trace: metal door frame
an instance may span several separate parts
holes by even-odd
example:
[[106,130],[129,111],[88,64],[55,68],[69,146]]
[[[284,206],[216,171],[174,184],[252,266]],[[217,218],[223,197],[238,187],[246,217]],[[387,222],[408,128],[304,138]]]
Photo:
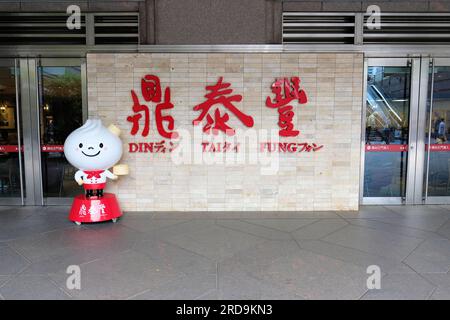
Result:
[[[361,152],[360,185],[360,203],[364,205],[375,205],[384,204],[393,205],[410,204],[414,203],[415,191],[416,179],[417,137],[417,125],[418,121],[420,81],[421,69],[421,58],[417,57],[393,58],[386,57],[384,58],[364,58],[363,96],[361,138]],[[366,131],[366,110],[368,66],[382,66],[403,67],[410,66],[411,70],[410,89],[410,95],[408,149],[405,197],[364,197],[364,182]]]

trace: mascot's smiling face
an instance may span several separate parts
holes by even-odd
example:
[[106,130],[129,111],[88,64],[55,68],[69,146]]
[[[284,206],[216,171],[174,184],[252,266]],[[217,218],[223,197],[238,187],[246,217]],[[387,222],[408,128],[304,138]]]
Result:
[[111,167],[119,161],[122,155],[122,144],[120,139],[114,134],[101,124],[101,120],[94,120],[88,119],[84,125],[71,133],[67,138],[64,145],[64,152],[66,157],[70,164],[79,169],[86,170],[103,170]]

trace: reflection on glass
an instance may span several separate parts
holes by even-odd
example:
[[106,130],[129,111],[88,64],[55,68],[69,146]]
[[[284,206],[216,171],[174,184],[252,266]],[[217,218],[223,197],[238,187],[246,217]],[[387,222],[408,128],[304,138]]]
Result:
[[[18,122],[16,102],[16,88],[15,67],[0,67],[0,197],[20,197],[21,193],[18,138],[17,130]],[[23,152],[22,154],[22,165],[23,163]]]
[[[425,159],[429,160],[429,169],[424,171],[426,176],[428,171],[428,178],[425,176],[425,185],[428,181],[428,191],[424,186],[424,192],[429,196],[450,196],[450,178],[449,174],[450,164],[449,132],[450,118],[450,67],[434,67],[434,79],[430,74],[429,81],[429,92],[434,91],[428,95],[427,108],[427,127],[425,140],[426,142]],[[432,81],[434,84],[432,89],[431,87]],[[431,95],[433,100],[431,106]]]
[[76,170],[65,159],[62,147],[67,136],[74,130],[82,125],[82,101],[81,74],[80,67],[40,67],[39,70],[41,92],[40,93],[40,128],[42,153],[41,154],[42,159],[43,181],[44,197],[67,197],[75,195],[79,192],[79,186],[75,183],[73,177]]
[[407,150],[409,125],[410,67],[390,67],[374,66],[368,68],[366,111],[366,145],[365,158],[364,189],[363,193],[364,197],[403,197],[405,193],[406,183]]

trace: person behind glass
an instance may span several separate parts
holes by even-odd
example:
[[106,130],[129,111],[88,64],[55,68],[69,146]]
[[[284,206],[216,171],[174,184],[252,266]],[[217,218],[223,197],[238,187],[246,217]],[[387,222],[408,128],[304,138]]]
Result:
[[366,143],[370,143],[373,139],[372,134],[372,132],[376,131],[376,111],[374,111],[374,112],[370,114],[367,120],[366,137]]
[[439,125],[441,121],[439,115],[440,114],[435,114],[435,118],[433,127],[432,138],[437,139],[439,135],[438,134],[439,129]]
[[446,126],[444,118],[441,118],[439,123],[438,130],[438,138],[443,142],[445,142],[447,140],[446,133]]

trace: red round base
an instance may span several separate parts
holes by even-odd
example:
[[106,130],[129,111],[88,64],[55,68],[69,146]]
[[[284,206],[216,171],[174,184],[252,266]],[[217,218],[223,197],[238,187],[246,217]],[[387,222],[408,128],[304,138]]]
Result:
[[123,215],[115,195],[111,193],[104,193],[103,197],[98,198],[96,197],[92,197],[88,198],[84,195],[77,195],[74,199],[70,212],[69,216],[69,220],[76,222],[83,223],[99,222],[111,220],[115,219]]

